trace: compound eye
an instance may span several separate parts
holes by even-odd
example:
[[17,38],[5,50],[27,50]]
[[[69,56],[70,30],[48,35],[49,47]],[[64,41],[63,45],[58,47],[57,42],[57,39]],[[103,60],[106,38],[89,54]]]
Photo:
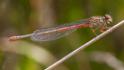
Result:
[[105,20],[109,25],[112,21],[112,17],[109,15],[107,14],[103,17],[105,17]]

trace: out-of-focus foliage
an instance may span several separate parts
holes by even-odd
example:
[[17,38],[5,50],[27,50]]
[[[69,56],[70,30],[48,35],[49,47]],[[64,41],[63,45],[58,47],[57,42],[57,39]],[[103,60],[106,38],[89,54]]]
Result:
[[[113,18],[113,22],[111,26],[115,24],[121,20],[124,19],[124,0],[0,0],[0,70],[41,70],[47,67],[70,52],[77,48],[94,37],[95,37],[94,33],[89,29],[91,28],[85,28],[79,29],[75,32],[67,36],[57,40],[46,42],[35,42],[29,39],[30,38],[23,39],[20,41],[12,42],[8,41],[8,37],[14,35],[27,34],[32,32],[36,29],[38,28],[51,27],[55,25],[60,25],[64,23],[72,22],[80,19],[84,19],[89,17],[99,15],[97,16],[102,16],[106,14],[110,14]],[[104,62],[99,63],[99,62],[94,61],[89,57],[91,53],[95,51],[108,52],[114,54],[114,57],[118,58],[123,64],[124,60],[124,25],[117,30],[107,36],[103,39],[102,39],[90,46],[80,52],[76,55],[57,67],[56,70],[118,70],[111,67]]]

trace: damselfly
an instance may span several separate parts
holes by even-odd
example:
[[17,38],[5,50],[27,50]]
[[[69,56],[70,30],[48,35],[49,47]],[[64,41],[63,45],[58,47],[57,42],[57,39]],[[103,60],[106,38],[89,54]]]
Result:
[[27,37],[31,37],[32,40],[37,41],[49,41],[58,39],[71,33],[77,29],[80,28],[87,28],[87,27],[95,29],[99,29],[101,31],[105,30],[106,28],[107,30],[107,25],[111,23],[112,21],[112,19],[110,15],[106,15],[104,16],[94,16],[87,19],[79,20],[78,21],[67,24],[61,25],[56,27],[46,28],[37,29],[37,30],[30,34],[15,36],[13,36],[9,37],[9,40],[13,41],[19,39],[25,38]]

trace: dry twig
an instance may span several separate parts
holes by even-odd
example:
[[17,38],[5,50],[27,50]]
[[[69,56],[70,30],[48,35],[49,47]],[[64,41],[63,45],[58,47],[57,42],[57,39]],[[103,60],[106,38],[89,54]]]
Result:
[[78,48],[68,54],[61,59],[56,62],[55,63],[51,65],[47,68],[44,70],[51,70],[57,66],[62,63],[66,60],[68,59],[79,52],[80,51],[92,44],[97,41],[101,39],[107,35],[108,34],[112,32],[116,29],[124,24],[124,20],[123,20],[117,24],[106,31],[102,33],[96,37],[87,42]]

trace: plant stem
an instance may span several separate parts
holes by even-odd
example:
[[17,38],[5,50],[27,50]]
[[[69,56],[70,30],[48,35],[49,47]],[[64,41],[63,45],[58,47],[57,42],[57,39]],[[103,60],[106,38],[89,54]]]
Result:
[[123,25],[124,24],[124,20],[122,20],[122,21],[112,27],[99,35],[96,37],[87,42],[78,48],[68,54],[56,62],[51,65],[45,69],[43,70],[51,70],[57,66],[62,63],[66,60],[68,59],[79,52],[80,51],[89,46],[95,42],[101,39],[107,35],[112,32],[116,29]]

